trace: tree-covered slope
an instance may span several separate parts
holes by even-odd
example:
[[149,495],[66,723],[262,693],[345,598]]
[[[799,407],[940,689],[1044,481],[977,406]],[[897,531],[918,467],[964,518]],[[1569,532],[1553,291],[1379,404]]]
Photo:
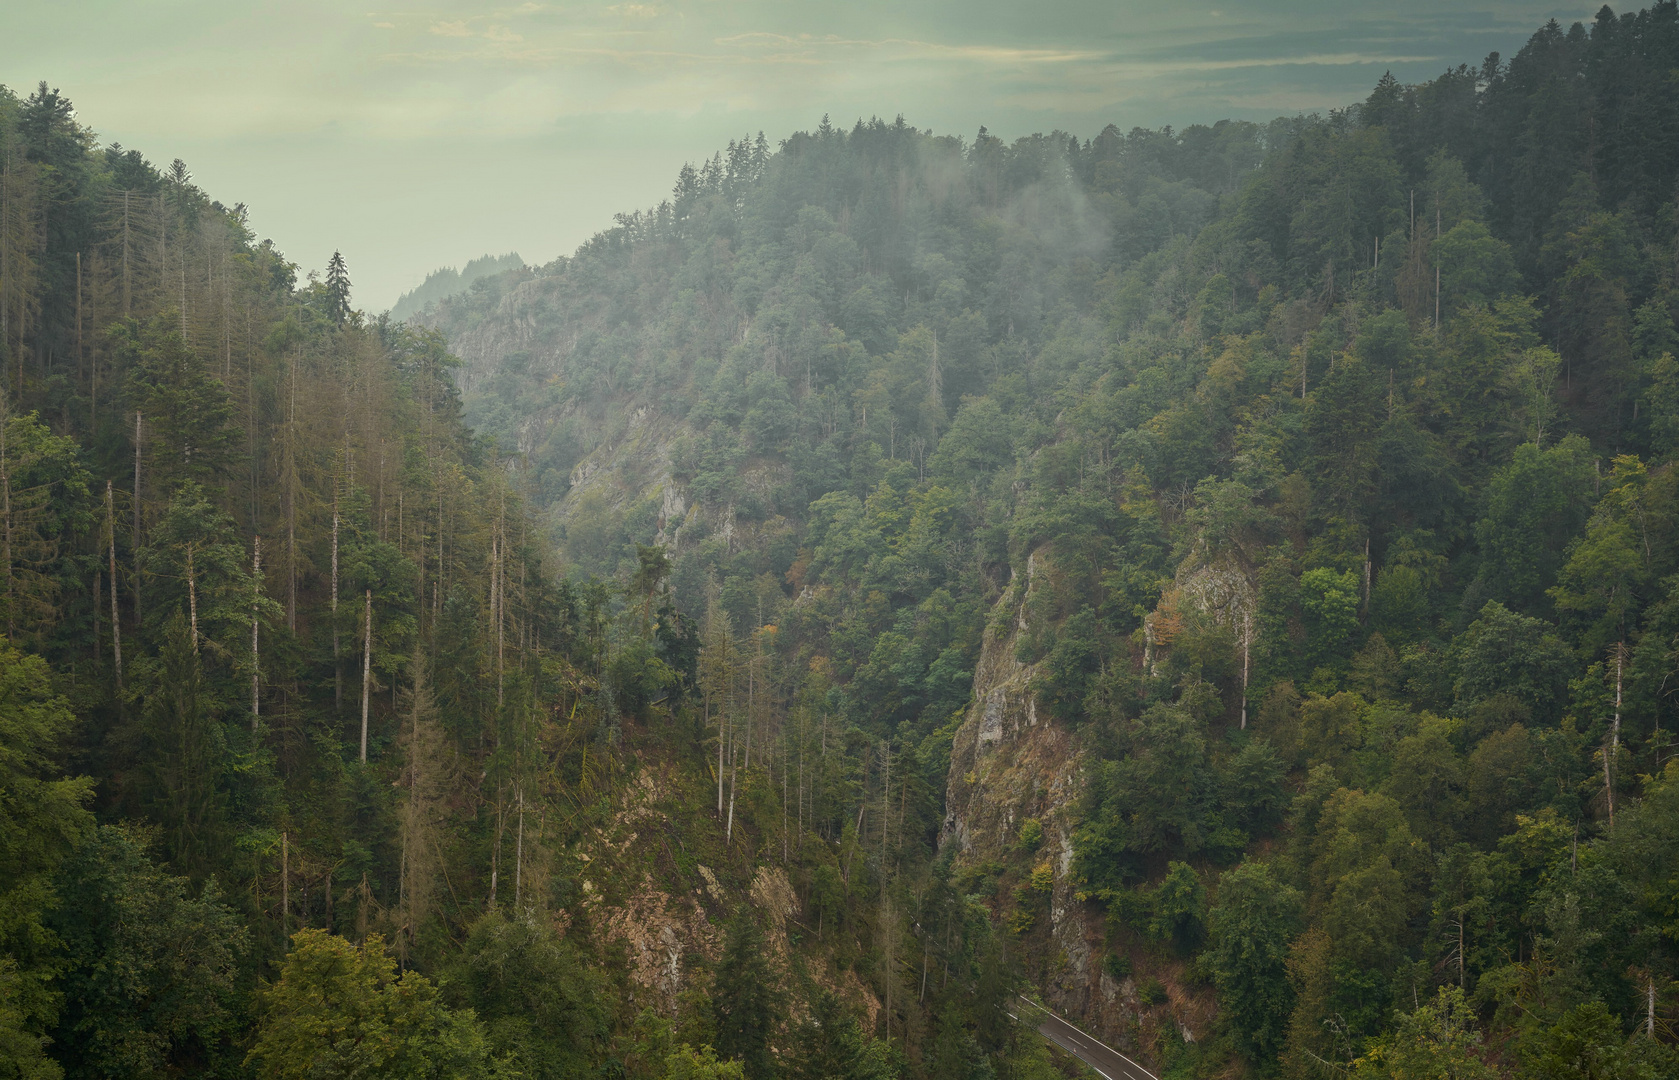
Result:
[[[1666,1022],[1673,964],[1663,932],[1675,635],[1675,247],[1679,32],[1673,5],[1538,32],[1521,51],[1411,87],[1387,79],[1347,111],[1272,124],[967,142],[877,121],[736,145],[566,259],[495,281],[434,317],[462,357],[466,414],[527,461],[573,574],[631,575],[638,545],[664,546],[676,608],[709,616],[703,659],[737,649],[776,667],[765,724],[841,720],[912,779],[902,811],[883,811],[885,760],[864,772],[865,814],[836,816],[898,860],[912,838],[928,853],[891,866],[908,897],[941,832],[962,891],[981,898],[1040,988],[1191,1072],[1231,1055],[1259,1071],[1422,1069],[1406,1047],[1549,1076],[1573,1053],[1659,1055],[1622,1037]],[[1024,685],[1019,742],[1004,707],[997,794],[970,764],[991,745],[986,701]],[[1216,1010],[1213,1037],[1176,1049],[1166,1014],[1200,1017]],[[974,838],[963,815],[985,801],[990,835]],[[1072,739],[1057,751],[1029,720],[1039,716]]]
[[1679,775],[1670,761],[1679,653],[1678,332],[1679,16],[1669,4],[1537,34],[1520,53],[1409,88],[1386,80],[1345,112],[1251,125],[965,141],[882,121],[737,143],[567,258],[486,278],[406,326],[356,313],[343,260],[307,278],[174,166],[99,141],[55,90],[0,95],[0,600],[0,1070],[29,1075],[1043,1078],[1077,1069],[1010,1017],[1016,992],[1044,998],[1164,1075],[1650,1077],[1672,1074]]
[[524,267],[524,263],[516,252],[499,256],[485,255],[467,262],[463,268],[446,267],[430,272],[420,285],[402,295],[389,311],[389,318],[398,321],[406,320],[425,309],[429,305],[466,290],[480,279]]
[[[700,665],[700,617],[672,605],[666,560],[649,548],[625,581],[573,581],[556,574],[547,536],[527,512],[534,470],[463,423],[454,360],[440,334],[357,313],[343,259],[308,277],[194,184],[182,161],[158,171],[137,151],[101,144],[63,95],[43,84],[25,97],[0,90],[0,591],[7,640],[0,650],[0,1071],[19,1076],[711,1076],[882,1077],[972,1067],[1045,1077],[1058,1060],[1005,1007],[1019,980],[1004,937],[945,882],[922,894],[918,916],[941,975],[913,1003],[874,980],[910,938],[872,824],[839,825],[872,799],[869,776],[890,776],[886,805],[906,805],[905,781],[838,717],[787,725],[771,636],[737,649],[721,621]],[[926,840],[896,827],[903,862],[925,872]]]

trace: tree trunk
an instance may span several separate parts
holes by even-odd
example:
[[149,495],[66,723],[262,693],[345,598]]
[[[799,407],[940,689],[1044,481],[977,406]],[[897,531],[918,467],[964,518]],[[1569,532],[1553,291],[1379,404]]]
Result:
[[1243,633],[1242,703],[1241,708],[1240,729],[1245,730],[1248,717],[1248,693],[1250,670],[1250,654],[1252,635],[1252,616],[1251,611],[1244,614]]
[[500,550],[501,538],[499,530],[492,537],[490,596],[490,615],[496,631],[497,651],[496,664],[498,713],[504,703],[503,654],[502,634]]
[[134,501],[132,526],[131,557],[135,562],[133,578],[134,598],[137,626],[143,619],[138,562],[141,536],[142,502],[142,444],[143,422],[142,413],[137,410],[135,414],[135,446],[133,496]]
[[92,605],[90,615],[94,636],[93,660],[97,672],[103,673],[103,645],[102,610],[103,605],[102,586],[103,573],[97,562],[97,552],[92,584],[93,588]]
[[296,364],[297,358],[294,353],[290,367],[289,410],[286,445],[287,527],[288,586],[287,593],[287,630],[295,635],[296,629],[297,586],[296,557],[296,475],[295,430]]
[[1608,751],[1605,755],[1605,778],[1610,831],[1614,826],[1615,805],[1612,775],[1612,765],[1618,755],[1619,735],[1621,723],[1622,693],[1623,688],[1624,642],[1619,642],[1615,648],[1616,675],[1615,696],[1615,706],[1611,729],[1611,739]]
[[368,726],[371,676],[371,635],[372,613],[371,588],[365,594],[364,663],[363,671],[359,761],[365,764],[367,760]]
[[788,812],[785,804],[789,796],[788,774],[788,749],[785,736],[785,723],[781,729],[783,734],[781,740],[782,769],[783,773],[782,781],[783,827],[782,845],[783,849],[783,865],[788,863]]
[[892,985],[895,977],[893,949],[895,935],[890,900],[886,894],[884,874],[882,880],[881,929],[883,940],[883,957],[884,1005],[882,1012],[885,1040],[890,1046],[891,1034],[890,1024],[892,1005]]
[[496,589],[497,595],[496,612],[498,708],[502,708],[504,701],[505,645],[506,620],[505,615],[506,598],[505,571],[505,532],[503,528],[497,538],[495,555],[496,563]]
[[889,740],[883,743],[883,793],[882,816],[882,866],[883,888],[886,876],[889,841],[890,758],[891,752]]
[[16,603],[13,569],[13,523],[10,499],[10,482],[6,440],[7,416],[5,410],[0,409],[0,533],[3,537],[3,551],[0,556],[4,561],[4,583],[6,607],[6,629],[8,639],[15,643],[16,635],[15,619]]
[[730,775],[728,804],[725,834],[725,840],[726,848],[732,841],[732,826],[734,813],[737,779],[737,764],[733,746],[731,744],[729,758],[729,767]]
[[523,829],[524,803],[522,793],[522,784],[516,790],[517,812],[516,847],[515,882],[515,905],[516,911],[522,911],[522,851]]
[[119,608],[118,604],[117,567],[114,533],[114,496],[112,483],[108,479],[106,492],[107,532],[109,559],[111,620],[113,639],[113,656],[117,690],[121,692],[123,681]]
[[253,543],[253,591],[251,633],[252,663],[251,688],[251,724],[253,732],[257,731],[260,711],[260,659],[259,636],[259,601],[261,590],[261,545],[260,536],[256,536]]
[[124,190],[122,194],[122,277],[123,313],[125,318],[131,314],[130,239],[130,191]]
[[342,673],[340,657],[340,630],[338,622],[339,566],[339,543],[340,517],[337,491],[335,489],[331,539],[330,588],[330,617],[333,629],[332,648],[335,688],[335,712],[342,713]]
[[83,375],[82,366],[84,357],[83,340],[83,273],[81,252],[75,254],[76,270],[75,339],[76,361],[76,376],[79,383]]

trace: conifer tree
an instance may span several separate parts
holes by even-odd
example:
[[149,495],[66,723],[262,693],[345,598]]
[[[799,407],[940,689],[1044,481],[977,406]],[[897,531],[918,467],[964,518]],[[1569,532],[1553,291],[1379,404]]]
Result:
[[327,315],[338,326],[343,327],[351,315],[349,300],[351,285],[346,266],[341,253],[335,250],[328,264],[325,286]]
[[725,1057],[742,1061],[748,1080],[767,1080],[774,1075],[774,1066],[769,1044],[779,1017],[774,976],[765,957],[763,932],[747,914],[736,916],[730,927],[723,957],[716,972],[710,996],[718,1052]]

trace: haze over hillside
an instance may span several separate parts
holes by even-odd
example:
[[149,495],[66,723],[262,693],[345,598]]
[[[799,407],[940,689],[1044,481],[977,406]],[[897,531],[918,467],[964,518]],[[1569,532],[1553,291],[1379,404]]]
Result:
[[[0,1074],[24,1076],[532,1077],[640,1080],[1048,1080],[1089,1074],[1034,1024],[1049,1009],[1159,1078],[1657,1078],[1678,1074],[1679,872],[1679,138],[1679,6],[1668,2],[1580,25],[1542,24],[1522,48],[1409,83],[1389,74],[1333,112],[1171,127],[952,136],[900,116],[733,139],[568,256],[532,266],[512,254],[433,274],[407,320],[357,309],[351,256],[308,276],[176,162],[100,142],[50,84],[0,104]],[[459,36],[501,49],[498,26],[465,22]]]
[[485,255],[470,261],[460,270],[448,266],[429,273],[421,285],[403,294],[391,308],[388,315],[394,320],[405,320],[421,311],[428,305],[465,290],[478,280],[491,275],[523,268],[525,264],[515,251],[501,256]]
[[1293,0],[1286,4],[1200,5],[1054,0],[1028,10],[1016,4],[792,4],[744,0],[724,4],[451,2],[446,9],[358,7],[342,4],[240,6],[205,0],[146,5],[24,0],[10,4],[0,44],[0,81],[23,94],[43,77],[73,98],[104,139],[142,148],[159,163],[180,157],[219,199],[251,207],[251,227],[307,269],[321,270],[336,249],[354,266],[359,305],[385,311],[427,271],[484,252],[518,251],[538,263],[572,251],[620,211],[657,202],[682,161],[699,161],[744,131],[779,137],[831,114],[836,123],[902,114],[924,127],[971,137],[982,123],[1007,139],[1057,126],[1090,138],[1109,122],[1123,129],[1326,111],[1357,99],[1390,67],[1404,82],[1427,80],[1448,64],[1515,49],[1544,19],[1591,19],[1594,4],[1551,0],[1469,0],[1380,5]]

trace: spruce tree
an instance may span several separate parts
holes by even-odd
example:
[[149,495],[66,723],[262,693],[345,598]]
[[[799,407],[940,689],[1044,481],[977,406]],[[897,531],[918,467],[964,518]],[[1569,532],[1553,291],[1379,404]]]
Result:
[[778,1018],[773,975],[764,954],[764,940],[760,928],[747,915],[741,915],[731,925],[723,957],[715,976],[711,997],[717,1049],[723,1056],[743,1062],[748,1080],[764,1080],[775,1073],[768,1043]]
[[346,324],[351,312],[349,301],[351,285],[345,262],[340,252],[335,250],[328,264],[325,284],[328,316],[340,327]]

